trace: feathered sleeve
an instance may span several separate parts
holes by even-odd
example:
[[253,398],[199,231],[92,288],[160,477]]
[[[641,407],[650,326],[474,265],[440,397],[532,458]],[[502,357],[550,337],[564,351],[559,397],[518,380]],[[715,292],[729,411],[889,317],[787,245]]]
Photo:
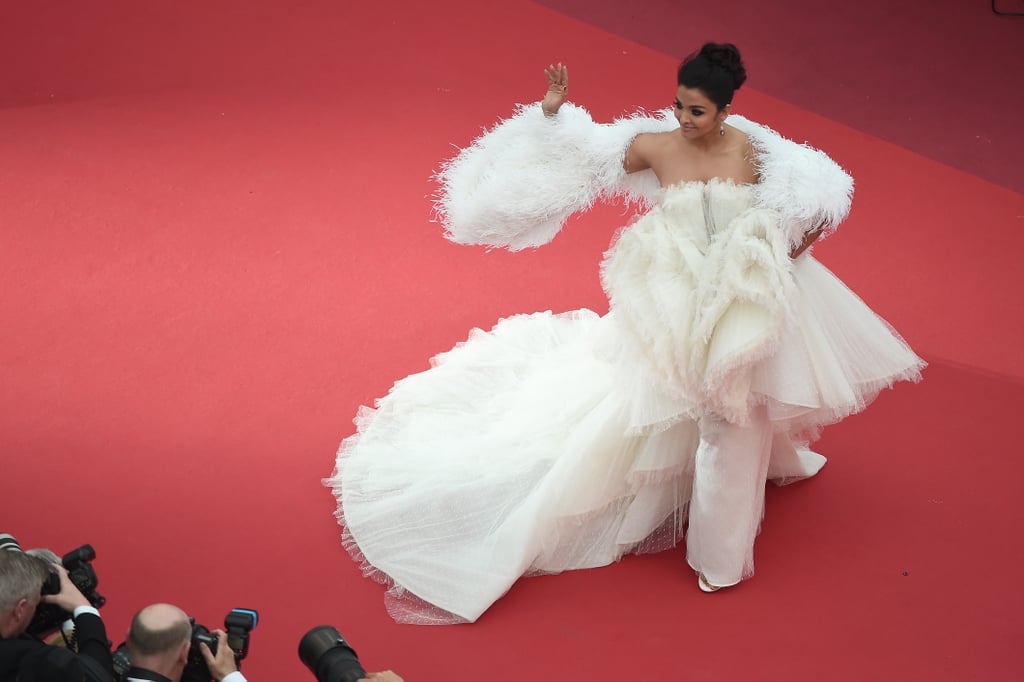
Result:
[[759,205],[777,211],[782,217],[782,227],[791,245],[795,246],[801,243],[806,233],[821,225],[826,234],[834,231],[849,213],[853,194],[853,179],[837,164],[824,153],[807,145],[798,144],[781,136],[770,128],[752,122],[742,116],[732,115],[726,121],[749,136],[756,152],[758,170],[760,178],[756,190]]
[[657,180],[649,170],[628,177],[623,168],[624,153],[636,134],[674,129],[678,124],[663,112],[656,115],[641,114],[609,124],[596,124],[585,109],[566,102],[555,116],[544,116],[539,103],[519,107],[511,118],[500,122],[444,164],[435,177],[440,186],[434,201],[436,218],[444,225],[446,238],[461,244],[480,244],[518,250],[548,243],[557,233],[566,219],[573,213],[588,209],[598,198],[624,197],[628,200],[644,202],[657,191]]

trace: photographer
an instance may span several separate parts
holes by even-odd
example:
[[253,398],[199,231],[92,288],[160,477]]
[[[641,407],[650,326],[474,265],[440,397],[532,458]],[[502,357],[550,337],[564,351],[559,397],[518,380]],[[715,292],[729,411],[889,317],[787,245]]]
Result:
[[329,625],[322,625],[313,628],[304,635],[299,643],[298,651],[300,660],[315,676],[318,682],[356,682],[363,680],[374,682],[403,682],[402,678],[390,670],[368,673],[364,670],[355,651],[334,627]]
[[[131,666],[126,676],[129,682],[180,682],[189,658],[192,641],[192,624],[187,614],[179,608],[169,604],[154,604],[139,611],[132,620],[126,639]],[[217,637],[216,656],[205,643],[200,643],[199,648],[211,675],[218,682],[246,682],[245,677],[238,670],[233,651],[228,645],[226,632],[214,630],[210,633]]]
[[[154,604],[139,611],[132,620],[126,639],[127,652],[130,665],[125,678],[126,682],[181,682],[186,672],[195,677],[195,667],[189,665],[194,635],[192,621],[184,611],[170,604]],[[209,632],[216,637],[216,653],[212,652],[205,642],[199,641],[198,647],[210,676],[218,682],[246,682],[246,678],[238,669],[235,653],[230,646],[227,633],[218,629]],[[402,682],[402,678],[390,671],[367,674],[363,679],[375,682]]]
[[[15,549],[6,547],[0,554],[0,680],[27,679],[78,682],[90,680],[113,680],[112,658],[104,626],[98,612],[68,578],[67,571],[60,565],[48,566],[44,561]],[[26,632],[41,602],[53,604],[73,615],[78,654],[66,648],[50,646]],[[41,592],[52,571],[59,579],[59,592],[42,596]]]

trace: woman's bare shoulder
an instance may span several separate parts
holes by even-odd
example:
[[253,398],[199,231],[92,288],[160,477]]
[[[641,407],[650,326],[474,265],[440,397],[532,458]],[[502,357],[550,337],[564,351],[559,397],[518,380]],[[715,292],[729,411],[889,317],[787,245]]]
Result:
[[674,147],[673,143],[678,135],[671,132],[656,132],[652,133],[643,133],[639,135],[634,139],[633,144],[635,151],[642,155],[645,160],[649,163],[655,163],[661,158],[669,154]]
[[665,131],[661,132],[641,133],[633,140],[646,148],[651,149],[663,148],[669,145],[679,134],[674,131]]
[[666,151],[671,141],[672,134],[668,132],[660,132],[658,133],[641,133],[634,138],[628,147],[623,164],[626,171],[630,173],[648,169],[658,165],[663,158],[667,155]]

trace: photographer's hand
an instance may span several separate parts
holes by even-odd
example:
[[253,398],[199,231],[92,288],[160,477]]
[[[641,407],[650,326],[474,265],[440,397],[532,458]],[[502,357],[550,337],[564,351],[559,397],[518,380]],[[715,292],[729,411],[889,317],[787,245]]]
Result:
[[60,592],[52,595],[46,595],[42,597],[42,602],[46,603],[55,604],[61,608],[69,612],[74,612],[77,607],[92,607],[87,598],[83,595],[69,578],[67,570],[61,564],[52,564],[54,570],[58,573],[60,580]]
[[367,677],[362,679],[378,682],[404,682],[401,677],[389,670],[380,672],[368,673]]
[[226,632],[218,629],[210,632],[217,637],[217,653],[215,657],[203,641],[199,645],[201,653],[206,662],[211,675],[218,682],[222,680],[230,674],[238,670],[235,660],[234,653],[228,645]]

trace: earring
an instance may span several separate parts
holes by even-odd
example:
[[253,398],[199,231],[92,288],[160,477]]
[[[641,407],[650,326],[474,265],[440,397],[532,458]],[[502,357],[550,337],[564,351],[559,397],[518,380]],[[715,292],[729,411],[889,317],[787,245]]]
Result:
[[724,122],[723,121],[720,125],[720,136],[724,136],[725,134],[724,126]]

